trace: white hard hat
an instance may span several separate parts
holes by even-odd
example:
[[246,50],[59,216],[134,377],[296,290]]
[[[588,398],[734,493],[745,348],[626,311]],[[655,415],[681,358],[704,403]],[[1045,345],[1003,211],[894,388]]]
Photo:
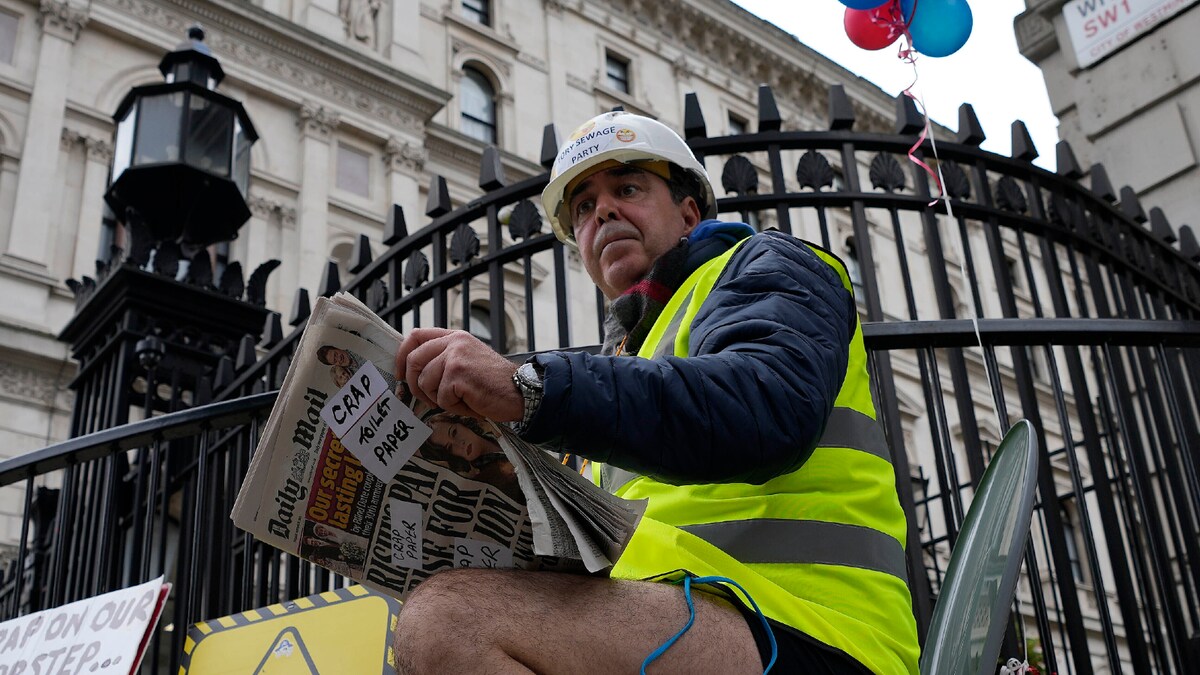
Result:
[[575,244],[566,189],[575,179],[584,176],[599,164],[612,161],[627,163],[642,161],[664,161],[672,163],[693,174],[703,188],[707,212],[702,214],[705,218],[715,216],[715,196],[706,171],[680,136],[662,123],[646,117],[622,111],[614,111],[597,116],[578,127],[560,148],[551,171],[550,180],[542,194],[542,203],[556,235],[563,242],[571,245]]

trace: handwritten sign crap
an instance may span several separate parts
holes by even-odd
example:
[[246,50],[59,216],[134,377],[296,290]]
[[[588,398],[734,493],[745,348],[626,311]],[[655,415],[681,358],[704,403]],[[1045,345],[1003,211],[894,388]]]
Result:
[[161,613],[163,600],[171,585],[164,585],[161,577],[154,581],[0,623],[0,675],[37,675],[90,673],[121,674],[133,672],[140,662],[142,638],[154,628]]
[[321,411],[321,416],[343,445],[373,474],[385,482],[390,481],[433,431],[427,426],[393,394],[376,366],[368,360],[326,404]]

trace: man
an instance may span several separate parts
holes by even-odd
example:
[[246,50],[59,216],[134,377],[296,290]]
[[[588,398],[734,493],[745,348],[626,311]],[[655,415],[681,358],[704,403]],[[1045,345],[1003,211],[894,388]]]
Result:
[[544,353],[517,369],[466,333],[427,328],[410,334],[397,353],[397,373],[421,399],[464,415],[511,421],[527,440],[560,446],[602,464],[600,484],[628,499],[649,499],[646,514],[608,579],[535,572],[465,570],[433,576],[414,592],[401,614],[396,638],[401,665],[410,672],[636,672],[648,662],[656,673],[759,673],[772,664],[776,672],[917,672],[917,646],[903,551],[905,529],[888,454],[871,401],[862,340],[846,268],[833,256],[778,233],[753,235],[747,225],[702,219],[715,213],[715,198],[703,167],[677,135],[654,120],[621,112],[602,114],[579,128],[559,152],[542,200],[558,238],[578,248],[587,272],[611,301],[603,355]]

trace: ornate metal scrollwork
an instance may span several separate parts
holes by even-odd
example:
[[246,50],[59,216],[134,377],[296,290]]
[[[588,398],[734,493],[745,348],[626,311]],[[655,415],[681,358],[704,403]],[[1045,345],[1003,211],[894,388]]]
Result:
[[544,223],[536,207],[531,201],[526,199],[519,202],[515,205],[509,220],[509,231],[514,241],[525,240],[540,232]]
[[870,164],[869,177],[873,186],[888,192],[905,189],[905,178],[903,170],[899,163],[890,153],[878,153]]
[[265,289],[270,273],[280,266],[281,262],[276,259],[271,259],[259,265],[251,274],[247,283],[245,297],[246,301],[258,305],[265,305]]
[[480,249],[480,243],[477,233],[466,223],[462,223],[455,228],[452,235],[449,248],[449,256],[452,263],[456,265],[463,265],[478,256]]
[[1067,229],[1074,229],[1066,199],[1060,194],[1054,194],[1049,201],[1047,211],[1047,215],[1051,223]]
[[941,173],[944,181],[944,188],[951,198],[958,200],[971,199],[971,183],[965,171],[957,163],[948,161],[940,164]]
[[818,191],[823,187],[832,187],[836,178],[836,173],[824,155],[813,150],[809,150],[798,160],[796,174],[797,179],[801,187],[808,188]]
[[742,155],[734,155],[727,160],[723,169],[721,178],[722,186],[726,192],[731,192],[741,196],[747,194],[757,194],[759,186],[758,172],[750,161]]
[[1028,210],[1028,203],[1018,182],[1010,176],[1004,176],[997,182],[995,192],[995,200],[998,207],[1004,210],[1016,213],[1025,214]]
[[381,311],[389,303],[389,290],[386,282],[382,279],[376,279],[371,283],[366,292],[366,304],[372,311],[377,312]]
[[403,279],[404,288],[410,291],[428,282],[430,272],[430,268],[427,256],[420,251],[414,250],[409,256],[405,263]]

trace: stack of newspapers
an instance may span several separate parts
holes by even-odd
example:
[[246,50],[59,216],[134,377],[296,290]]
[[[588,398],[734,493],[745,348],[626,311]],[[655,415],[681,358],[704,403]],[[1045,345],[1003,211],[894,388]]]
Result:
[[639,522],[645,504],[616,498],[563,464],[558,456],[522,441],[504,425],[462,416],[421,404],[393,376],[394,358],[402,336],[350,294],[319,299],[301,338],[230,515],[236,524],[261,541],[403,600],[415,585],[438,570],[460,567],[602,572],[614,564]]

